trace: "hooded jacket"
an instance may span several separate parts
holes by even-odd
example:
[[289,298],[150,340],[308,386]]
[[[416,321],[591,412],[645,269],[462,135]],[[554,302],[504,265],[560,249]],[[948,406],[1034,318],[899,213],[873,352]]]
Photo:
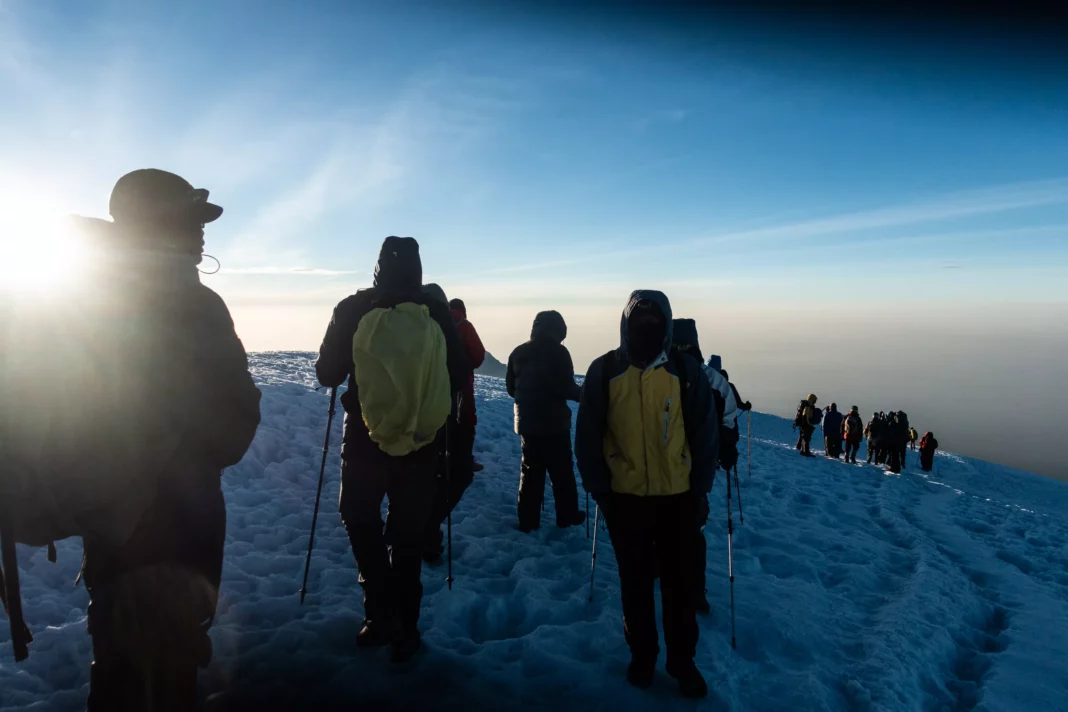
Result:
[[842,438],[842,427],[844,419],[844,415],[835,409],[827,412],[824,416],[822,425],[824,436],[836,440]]
[[[709,381],[713,389],[718,395],[717,402],[722,402],[723,406],[722,419],[722,426],[728,429],[734,429],[736,423],[738,402],[734,391],[726,378],[720,373],[721,367],[721,360],[718,355],[714,355],[709,358],[708,364],[702,367],[704,374]],[[684,350],[697,358],[700,363],[702,358],[695,321],[691,319],[673,319],[673,332],[672,337],[673,347]]]
[[[699,362],[685,354],[669,357],[673,331],[670,301],[658,291],[637,291],[631,294],[621,319],[621,347],[595,360],[588,369],[579,409],[576,436],[576,456],[584,488],[596,498],[611,492],[644,496],[674,495],[691,490],[709,493],[717,465],[719,432],[711,386],[701,374]],[[637,365],[628,347],[628,321],[637,307],[646,304],[657,305],[666,322],[662,353],[645,367]],[[684,381],[688,392],[682,391]]]
[[385,305],[409,302],[427,306],[430,315],[443,331],[446,344],[446,356],[451,392],[454,398],[462,389],[471,372],[447,304],[425,293],[422,287],[422,272],[417,243],[414,238],[390,237],[384,241],[376,267],[374,285],[342,300],[335,308],[322,343],[316,366],[317,379],[324,387],[335,388],[347,382],[347,389],[340,397],[345,413],[342,459],[346,466],[356,458],[382,452],[370,437],[362,416],[358,392],[354,381],[353,338],[363,317],[373,309]]
[[515,432],[522,436],[530,436],[571,433],[571,409],[567,402],[580,400],[581,388],[575,383],[573,362],[568,350],[562,343],[568,333],[562,316],[554,310],[538,313],[533,323],[530,340],[513,350],[507,362],[506,385],[509,395],[515,399]]

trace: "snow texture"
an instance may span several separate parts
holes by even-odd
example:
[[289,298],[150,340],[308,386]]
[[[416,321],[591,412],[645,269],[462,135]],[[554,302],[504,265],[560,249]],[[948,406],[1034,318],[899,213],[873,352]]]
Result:
[[[700,703],[683,701],[661,665],[654,688],[640,692],[624,682],[628,652],[622,636],[617,570],[607,535],[601,534],[593,603],[587,602],[591,548],[583,527],[559,531],[547,515],[539,532],[525,536],[515,529],[520,446],[511,429],[512,403],[499,379],[478,378],[479,428],[476,455],[485,465],[454,515],[455,590],[447,591],[445,566],[424,567],[425,594],[421,623],[427,648],[413,663],[398,668],[388,663],[388,650],[356,651],[355,639],[363,614],[357,573],[336,505],[339,487],[338,447],[331,450],[307,601],[301,608],[298,597],[326,422],[327,395],[314,390],[313,362],[308,354],[270,353],[251,357],[263,398],[263,424],[246,459],[223,476],[229,510],[225,573],[213,639],[216,659],[200,678],[210,709],[547,709],[619,710],[652,707],[665,710],[1068,710],[1068,486],[1030,474],[940,452],[931,475],[919,472],[917,454],[909,451],[906,471],[897,477],[873,466],[798,457],[789,420],[754,414],[751,477],[744,451],[740,463],[745,524],[735,524],[737,651],[730,648],[725,482],[721,472],[711,496],[707,586],[713,614],[702,619],[697,661],[709,682],[710,698]],[[85,623],[86,592],[72,585],[81,560],[78,541],[65,541],[53,566],[43,550],[20,549],[27,619],[36,636],[28,662],[14,664],[6,621],[0,627],[0,709],[74,711],[83,709],[91,654]],[[338,417],[332,442],[341,439]]]

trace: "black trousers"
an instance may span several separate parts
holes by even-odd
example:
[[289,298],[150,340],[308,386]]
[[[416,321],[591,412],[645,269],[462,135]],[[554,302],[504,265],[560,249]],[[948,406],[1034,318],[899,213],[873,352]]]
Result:
[[931,471],[933,467],[933,463],[934,451],[928,451],[920,450],[920,460],[921,468],[925,471]]
[[[431,513],[426,526],[425,540],[428,545],[439,544],[441,537],[441,527],[473,481],[471,450],[473,445],[474,427],[449,428],[450,437],[455,433],[452,449],[446,458],[444,442],[444,430],[440,436],[442,441],[439,446],[438,465],[436,479],[436,490]],[[446,478],[446,466],[450,470]]]
[[518,497],[518,516],[520,528],[525,530],[536,529],[540,526],[540,517],[544,494],[546,473],[552,482],[557,524],[569,524],[578,510],[577,488],[573,466],[571,437],[569,431],[557,434],[543,435],[525,435],[521,437],[522,445],[521,476]]
[[620,576],[625,638],[631,650],[632,659],[653,664],[660,654],[655,611],[654,584],[654,549],[659,568],[665,643],[669,662],[694,659],[699,634],[693,597],[694,585],[694,492],[685,492],[679,495],[646,497],[613,493],[602,497],[600,504],[615,552]]
[[[697,596],[703,596],[706,591],[707,543],[704,530],[710,515],[710,507],[707,495],[695,494],[694,498],[697,530],[695,542],[694,559],[694,571],[693,590]],[[731,477],[729,471],[726,476]]]
[[896,473],[900,473],[902,468],[901,450],[895,447],[890,447],[888,454],[887,463],[891,472]]
[[846,461],[851,462],[855,462],[859,449],[861,441],[859,440],[845,440],[845,451]]
[[[438,447],[429,446],[403,457],[392,457],[378,451],[368,453],[357,462],[344,462],[340,510],[360,573],[360,583],[364,592],[365,616],[368,622],[395,621],[410,629],[417,626],[423,589],[420,579],[422,545],[427,523],[431,515],[437,490]],[[381,504],[388,495],[389,502],[385,524],[381,516]]]
[[825,436],[825,448],[827,456],[838,459],[842,453],[842,440],[840,436],[827,435],[829,436]]
[[810,446],[814,431],[814,426],[802,425],[800,428],[800,432],[797,444],[795,447],[803,453],[801,454],[811,454]]

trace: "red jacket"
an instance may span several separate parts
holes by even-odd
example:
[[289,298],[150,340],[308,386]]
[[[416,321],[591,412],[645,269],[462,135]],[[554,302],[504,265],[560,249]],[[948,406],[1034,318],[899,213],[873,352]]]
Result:
[[462,394],[460,418],[461,422],[472,426],[477,423],[474,395],[474,370],[480,367],[485,359],[486,351],[475,328],[466,318],[465,313],[455,309],[451,311],[464,349],[471,367],[472,371],[464,388]]

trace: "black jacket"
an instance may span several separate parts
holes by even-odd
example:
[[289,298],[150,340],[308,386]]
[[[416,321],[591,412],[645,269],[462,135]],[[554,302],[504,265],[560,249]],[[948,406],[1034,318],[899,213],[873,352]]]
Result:
[[824,416],[822,425],[825,437],[829,437],[833,440],[837,439],[841,439],[842,435],[841,428],[845,416],[840,412],[836,411],[828,411]]
[[534,321],[530,340],[516,348],[508,358],[506,384],[509,395],[515,399],[515,431],[524,436],[569,433],[571,426],[571,410],[566,401],[579,401],[582,389],[575,383],[573,363],[569,351],[562,343],[566,336],[566,325],[562,316],[554,310],[538,313]]

